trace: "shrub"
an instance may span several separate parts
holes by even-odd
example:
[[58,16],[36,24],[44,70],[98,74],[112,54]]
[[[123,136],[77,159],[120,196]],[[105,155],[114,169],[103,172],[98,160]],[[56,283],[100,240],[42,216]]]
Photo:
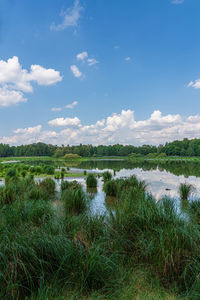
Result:
[[65,154],[64,157],[65,160],[67,161],[67,160],[71,161],[72,160],[76,160],[81,158],[78,154],[74,154],[70,153],[69,154]]

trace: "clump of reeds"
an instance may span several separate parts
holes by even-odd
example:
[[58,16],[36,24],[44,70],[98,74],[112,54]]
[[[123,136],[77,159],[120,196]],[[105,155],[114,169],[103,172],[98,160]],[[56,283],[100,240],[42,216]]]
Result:
[[108,180],[110,181],[106,181],[104,184],[103,189],[106,195],[106,196],[110,196],[115,197],[117,196],[118,188],[116,181],[117,180]]
[[97,180],[95,175],[91,173],[87,175],[86,182],[86,186],[89,188],[96,188],[97,186]]
[[181,183],[179,187],[179,193],[181,200],[188,200],[190,196],[194,189],[194,188],[191,184],[187,183]]
[[38,184],[39,188],[43,190],[49,197],[53,197],[55,194],[55,189],[56,185],[54,180],[50,178],[46,178],[43,180]]
[[65,206],[65,210],[66,214],[73,214],[77,215],[86,212],[87,208],[88,208],[86,195],[81,188],[77,189],[71,189],[65,190],[62,194],[62,199],[64,202]]
[[112,179],[112,173],[108,171],[107,171],[103,173],[103,180],[104,182],[108,181]]
[[75,189],[73,190],[78,189],[82,188],[81,187],[81,185],[75,180],[71,182],[67,181],[62,181],[61,184],[61,192],[63,192],[68,189]]

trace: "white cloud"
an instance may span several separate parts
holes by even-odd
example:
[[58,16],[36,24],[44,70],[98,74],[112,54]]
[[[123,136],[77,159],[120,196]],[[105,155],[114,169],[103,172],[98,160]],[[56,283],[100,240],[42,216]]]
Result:
[[7,85],[11,88],[25,92],[32,92],[33,90],[32,86],[31,85],[31,81],[35,81],[40,85],[49,85],[53,84],[62,80],[62,78],[60,74],[60,72],[56,71],[53,69],[46,69],[43,67],[39,65],[31,65],[31,71],[29,72],[20,65],[18,57],[14,56],[6,61],[0,60],[0,84],[3,85]]
[[42,127],[41,125],[37,125],[39,126],[24,128],[20,128],[16,130],[13,131],[14,133],[19,134],[35,134],[40,133]]
[[75,117],[73,118],[57,118],[50,121],[48,123],[50,126],[59,127],[59,126],[64,127],[78,127],[82,124],[81,123],[79,119],[80,118]]
[[83,8],[80,4],[78,0],[75,0],[74,2],[74,6],[71,8],[69,8],[65,11],[61,13],[61,15],[63,18],[63,19],[62,23],[58,24],[59,25],[52,24],[50,27],[51,30],[60,31],[65,29],[69,27],[76,27],[78,26],[78,22],[80,18],[80,14],[83,9]]
[[77,101],[73,101],[72,103],[65,106],[65,108],[70,109],[72,109],[79,104],[78,103]]
[[14,133],[15,134],[9,137],[5,137],[5,136],[0,138],[0,142],[2,143],[14,145],[28,144],[32,143],[41,142],[51,143],[55,144],[56,142],[57,133],[54,131],[42,131],[42,126],[40,125],[36,125],[38,126],[25,128],[20,128],[13,131]]
[[[104,144],[114,144],[118,143],[123,144],[132,144],[136,145],[147,144],[157,144],[168,142],[166,141],[180,140],[184,138],[200,138],[200,115],[193,115],[183,118],[178,114],[172,114],[164,115],[158,110],[154,111],[150,116],[150,117],[144,120],[136,120],[133,110],[122,110],[120,114],[114,113],[103,120],[99,120],[95,123],[86,125],[81,123],[80,119],[76,117],[72,118],[59,118],[49,121],[49,125],[54,127],[59,131],[43,131],[40,125],[32,128],[22,129],[17,129],[12,137],[4,137],[0,138],[0,142],[14,144],[30,143],[31,142],[42,141],[48,143],[50,142],[56,144],[91,144],[95,145]],[[63,127],[63,129],[58,129],[59,127]]]
[[95,64],[99,63],[96,59],[92,58],[88,58],[88,60],[87,61],[89,66],[95,65]]
[[193,81],[195,82],[191,81],[189,82],[188,87],[192,87],[196,89],[199,89],[200,87],[200,79],[196,79],[198,80]]
[[62,80],[62,77],[59,72],[52,69],[46,69],[39,65],[31,65],[30,71],[23,69],[19,62],[18,56],[14,56],[6,61],[0,59],[0,106],[8,106],[20,103],[21,102],[26,102],[27,100],[22,93],[33,92],[32,81],[36,81],[38,85],[43,85],[45,86],[54,84]]
[[46,69],[43,67],[39,65],[32,65],[31,67],[31,71],[30,76],[31,80],[35,80],[39,85],[43,85],[46,86],[54,84],[62,80],[62,77],[60,76],[60,72],[53,69]]
[[172,4],[176,4],[176,5],[184,3],[184,0],[172,0],[171,2]]
[[85,62],[86,58],[87,60],[88,67],[89,66],[91,66],[96,64],[99,63],[95,58],[88,58],[88,54],[85,50],[84,52],[82,52],[76,55],[77,60],[81,60],[81,61]]
[[125,61],[130,61],[131,59],[131,57],[127,57],[126,56]]
[[54,112],[62,111],[62,108],[58,107],[54,107],[50,110]]
[[27,99],[23,97],[23,93],[19,91],[11,90],[5,87],[1,87],[3,88],[0,88],[0,106],[2,107],[6,107],[14,105],[28,101],[27,100]]
[[19,63],[18,57],[14,56],[6,61],[0,60],[0,84],[3,85],[7,84],[8,85],[12,88],[26,92],[32,92],[33,89],[30,83],[31,79],[31,77],[27,70],[23,69]]
[[70,68],[74,76],[74,77],[78,78],[83,77],[83,75],[81,71],[80,71],[76,65],[71,65]]
[[88,53],[85,51],[83,52],[82,52],[76,55],[77,60],[82,60],[82,61],[86,59],[88,57]]
[[78,105],[78,101],[74,101],[70,104],[66,105],[62,107],[53,107],[51,110],[54,112],[62,111],[64,109],[72,109],[76,106]]

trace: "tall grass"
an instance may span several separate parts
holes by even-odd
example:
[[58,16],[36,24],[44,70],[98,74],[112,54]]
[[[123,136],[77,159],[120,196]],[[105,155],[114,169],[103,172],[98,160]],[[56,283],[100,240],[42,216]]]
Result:
[[181,200],[188,200],[188,199],[193,191],[194,189],[192,185],[187,183],[181,183],[179,187],[179,193]]
[[112,179],[112,173],[108,171],[107,171],[103,173],[103,180],[104,182],[108,181]]
[[87,175],[86,182],[86,186],[89,188],[96,188],[97,186],[97,180],[95,175],[91,173]]
[[[65,214],[58,214],[52,201],[45,201],[50,198],[56,200],[55,187],[51,181],[47,180],[36,185],[33,178],[27,177],[8,181],[5,187],[0,188],[0,257],[0,299],[55,299],[62,294],[64,298],[77,295],[77,299],[162,299],[162,295],[168,294],[165,299],[177,299],[170,296],[172,291],[176,286],[176,294],[180,294],[180,299],[199,299],[200,281],[199,277],[200,269],[200,206],[198,201],[189,203],[188,218],[184,218],[178,212],[173,200],[165,197],[158,202],[150,195],[146,193],[146,184],[137,180],[136,178],[109,180],[104,183],[104,190],[114,193],[116,197],[112,208],[105,216],[91,215],[89,210],[87,197],[78,183],[62,181],[60,209],[64,209]],[[156,288],[151,291],[147,283],[152,281]],[[144,274],[149,274],[149,279]],[[142,284],[142,289],[137,287]],[[139,274],[143,274],[141,279]]]
[[69,190],[65,190],[62,194],[62,200],[64,201],[65,209],[66,214],[75,214],[77,215],[86,212],[87,208],[88,208],[86,195],[83,191],[82,189],[71,189]]
[[54,180],[50,178],[47,178],[43,180],[39,183],[39,188],[45,192],[49,197],[53,197],[55,194],[55,187],[56,185]]

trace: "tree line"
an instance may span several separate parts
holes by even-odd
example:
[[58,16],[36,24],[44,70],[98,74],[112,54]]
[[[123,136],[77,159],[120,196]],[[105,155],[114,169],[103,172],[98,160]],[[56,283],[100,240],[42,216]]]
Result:
[[0,144],[0,157],[40,156],[54,156],[58,158],[70,153],[78,155],[82,157],[90,157],[113,156],[127,156],[133,153],[137,155],[145,156],[149,154],[164,154],[168,156],[200,156],[200,139],[195,139],[189,140],[185,138],[181,141],[176,140],[176,141],[167,143],[164,145],[155,146],[149,145],[136,146],[132,145],[122,145],[118,144],[105,146],[107,145],[92,146],[94,145],[82,145],[82,144],[74,146],[67,145],[67,146],[62,145],[62,146],[46,144],[41,142],[27,145],[13,146],[6,144]]

